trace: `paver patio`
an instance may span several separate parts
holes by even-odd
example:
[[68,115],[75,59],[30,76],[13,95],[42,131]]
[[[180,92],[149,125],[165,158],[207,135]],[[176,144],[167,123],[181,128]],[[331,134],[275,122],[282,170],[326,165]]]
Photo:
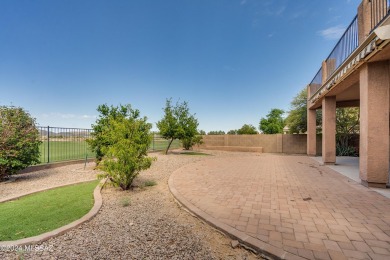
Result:
[[227,232],[255,248],[277,258],[296,259],[300,258],[315,259],[390,259],[390,199],[383,196],[337,173],[306,156],[291,156],[271,154],[253,154],[231,153],[231,156],[215,157],[180,168],[171,175],[169,182],[170,188],[175,197],[189,209],[211,224]]

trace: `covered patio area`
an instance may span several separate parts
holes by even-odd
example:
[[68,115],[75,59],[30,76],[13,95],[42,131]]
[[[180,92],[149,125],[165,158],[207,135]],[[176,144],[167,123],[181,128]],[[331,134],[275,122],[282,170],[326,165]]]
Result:
[[[359,157],[355,157],[340,156],[336,157],[336,163],[333,165],[325,165],[329,168],[340,174],[345,176],[354,181],[358,183],[360,183],[359,170]],[[370,189],[375,191],[379,193],[388,198],[390,198],[390,190],[388,185],[387,189],[375,188],[371,187]],[[316,161],[320,164],[323,162],[321,157],[311,157],[312,159]]]

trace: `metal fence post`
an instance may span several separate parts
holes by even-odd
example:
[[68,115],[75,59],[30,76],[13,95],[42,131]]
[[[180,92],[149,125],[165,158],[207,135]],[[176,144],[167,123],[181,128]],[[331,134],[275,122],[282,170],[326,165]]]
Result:
[[47,152],[48,150],[47,157],[47,163],[51,162],[50,161],[49,157],[50,159],[50,128],[48,125],[47,130],[47,143],[48,141],[47,148]]

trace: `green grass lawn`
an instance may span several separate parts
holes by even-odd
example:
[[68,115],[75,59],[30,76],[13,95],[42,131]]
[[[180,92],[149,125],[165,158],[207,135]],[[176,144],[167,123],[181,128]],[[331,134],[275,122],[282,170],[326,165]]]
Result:
[[[169,143],[169,141],[165,139],[160,138],[156,137],[152,142],[150,146],[150,150],[157,150],[157,151],[161,150],[165,150],[167,147]],[[171,145],[170,149],[175,149],[181,147],[181,142],[178,140],[174,140]]]
[[43,141],[40,147],[41,157],[41,163],[47,163],[49,158],[49,162],[53,162],[70,160],[85,159],[86,154],[88,158],[93,158],[94,154],[89,148],[85,141],[50,141],[49,146],[47,141]]
[[94,189],[98,184],[98,180],[95,181],[58,188],[26,196],[17,200],[0,203],[0,241],[4,241],[15,240],[38,235],[55,229],[70,223],[84,216],[92,208],[94,203],[93,194]]

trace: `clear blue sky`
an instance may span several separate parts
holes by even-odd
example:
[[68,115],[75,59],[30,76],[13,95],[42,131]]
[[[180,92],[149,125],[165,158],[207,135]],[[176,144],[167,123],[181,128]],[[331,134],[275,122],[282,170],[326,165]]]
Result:
[[10,105],[21,106],[28,110],[40,125],[89,128],[96,118],[98,105],[104,103],[116,105],[129,103],[155,124],[162,116],[166,97],[188,101],[191,112],[196,113],[201,129],[207,131],[236,129],[247,123],[258,127],[259,120],[273,108],[288,110],[293,97],[310,82],[346,27],[356,14],[360,0],[152,0],[62,0],[0,0],[0,105]]

